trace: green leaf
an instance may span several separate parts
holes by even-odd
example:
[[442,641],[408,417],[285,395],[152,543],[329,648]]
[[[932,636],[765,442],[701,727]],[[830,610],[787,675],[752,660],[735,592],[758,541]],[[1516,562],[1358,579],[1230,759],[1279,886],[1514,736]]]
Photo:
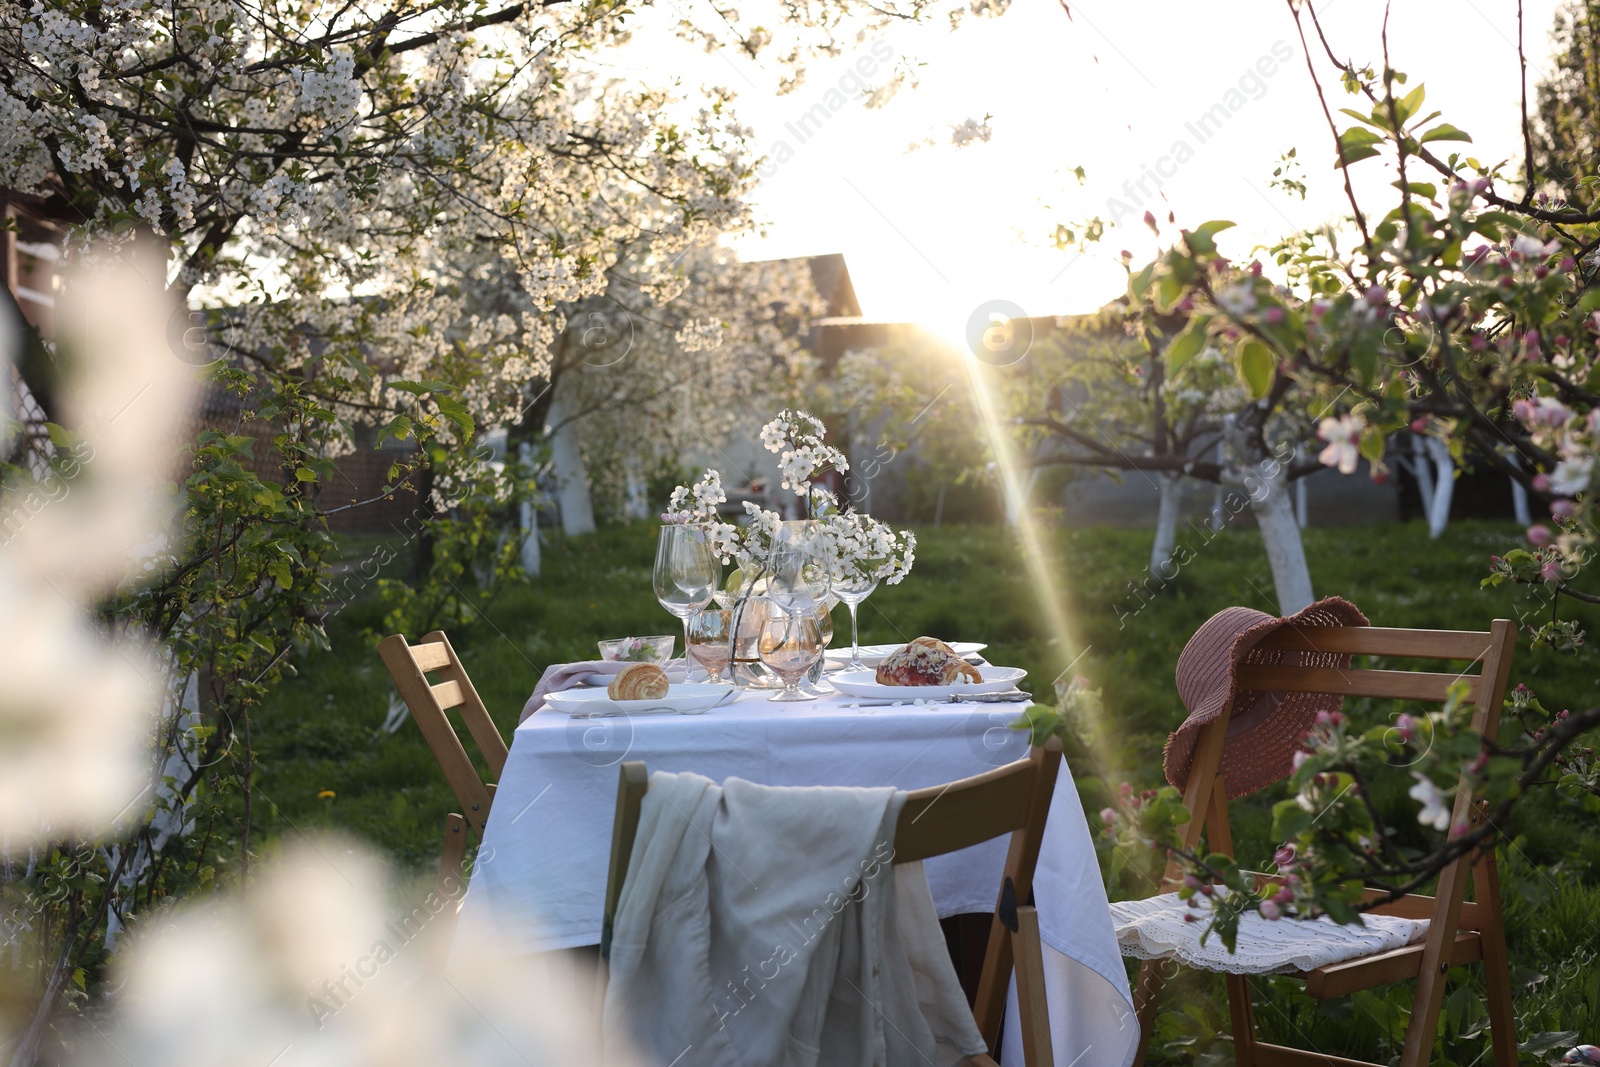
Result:
[[1215,235],[1235,226],[1233,222],[1225,220],[1214,220],[1205,223],[1192,231],[1184,231],[1184,239],[1191,251],[1197,255],[1210,255],[1216,252]]
[[1270,349],[1259,340],[1251,339],[1241,344],[1239,350],[1239,371],[1244,382],[1251,392],[1252,398],[1259,399],[1267,395],[1271,387],[1276,366],[1276,360]]
[[1371,463],[1375,464],[1381,462],[1385,448],[1385,434],[1379,426],[1369,424],[1362,430],[1358,444],[1359,453]]
[[316,473],[307,467],[298,467],[295,472],[296,480],[302,482],[316,481]]
[[398,380],[389,382],[389,386],[418,396],[428,393],[448,392],[452,388],[449,383],[429,380],[418,381]]
[[455,399],[447,396],[436,394],[433,398],[441,413],[455,423],[460,429],[465,438],[473,438],[475,431],[475,424],[466,407]]
[[1301,807],[1297,799],[1292,798],[1276,803],[1272,810],[1272,839],[1281,842],[1291,841],[1309,828],[1312,822],[1312,815]]
[[1381,130],[1388,130],[1389,126],[1386,117],[1366,114],[1350,108],[1340,108],[1340,112],[1349,116],[1361,122]]
[[[1339,151],[1344,164],[1348,165],[1357,161],[1379,155],[1379,151],[1375,146],[1383,142],[1382,136],[1362,127],[1351,127],[1341,133],[1338,139]],[[1340,163],[1336,159],[1336,167]]]
[[1207,339],[1207,327],[1210,320],[1208,316],[1194,316],[1186,326],[1168,345],[1165,353],[1169,375],[1175,375],[1196,355],[1203,349]]
[[1420,143],[1428,143],[1434,141],[1461,141],[1470,143],[1472,139],[1468,133],[1448,123],[1442,123],[1422,133],[1419,139]]
[[1152,262],[1131,277],[1129,285],[1130,291],[1135,298],[1141,300],[1145,298],[1153,279],[1156,264]]
[[1425,85],[1419,84],[1418,86],[1395,103],[1395,110],[1402,126],[1409,121],[1411,117],[1417,114],[1425,96]]
[[1171,310],[1182,298],[1185,289],[1184,282],[1169,273],[1161,278],[1157,285],[1155,304],[1158,311],[1166,312]]

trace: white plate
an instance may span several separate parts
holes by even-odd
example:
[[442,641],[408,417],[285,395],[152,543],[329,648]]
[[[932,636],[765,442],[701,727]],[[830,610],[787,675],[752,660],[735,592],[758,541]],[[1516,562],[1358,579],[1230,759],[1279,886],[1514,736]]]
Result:
[[883,685],[876,682],[874,671],[846,671],[829,676],[829,682],[840,692],[848,696],[913,700],[918,699],[945,699],[954,695],[1005,692],[1015,687],[1027,675],[1024,669],[986,665],[978,668],[983,681],[961,685],[917,686],[899,686]]
[[[883,644],[862,646],[860,650],[862,663],[874,667],[890,654],[904,647],[906,642]],[[979,652],[987,647],[986,643],[968,642],[948,642],[956,655],[965,658]],[[833,663],[848,663],[851,659],[852,648],[847,644],[839,648],[829,648],[826,652],[826,659]]]
[[[616,674],[598,673],[592,673],[580,679],[581,684],[589,686],[595,686],[605,689]],[[670,684],[683,682],[686,674],[681,666],[664,669]],[[705,672],[702,670],[698,672],[703,676]]]
[[681,683],[669,685],[668,695],[660,698],[637,700],[612,700],[604,689],[572,689],[549,694],[545,700],[552,709],[570,714],[626,714],[632,712],[667,710],[688,713],[693,713],[707,710],[730,698],[734,691],[731,686],[702,683]]

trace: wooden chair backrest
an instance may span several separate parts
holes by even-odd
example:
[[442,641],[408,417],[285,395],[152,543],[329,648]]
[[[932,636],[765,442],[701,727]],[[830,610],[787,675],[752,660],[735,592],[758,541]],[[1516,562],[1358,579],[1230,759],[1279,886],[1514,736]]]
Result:
[[[996,1044],[1014,959],[1015,910],[1032,901],[1032,881],[1043,840],[1045,821],[1058,776],[1062,752],[1060,740],[1052,737],[1045,745],[1031,749],[1028,757],[973,777],[908,793],[896,825],[894,864],[904,864],[946,854],[1007,834],[1012,834],[974,1008],[975,1020],[991,1048]],[[613,924],[638,830],[643,799],[649,789],[646,764],[626,761],[621,767],[602,928],[601,960],[608,958]]]
[[[446,712],[459,707],[459,714],[496,779],[503,773],[509,750],[443,631],[432,631],[415,646],[409,645],[403,635],[392,635],[379,642],[378,650],[392,679],[463,809],[462,813],[467,822],[481,834],[491,806],[494,787],[482,780],[451,724]],[[435,672],[440,681],[431,684],[426,676]]]
[[[1447,700],[1450,687],[1460,680],[1468,683],[1468,701],[1474,708],[1470,726],[1486,738],[1496,735],[1515,644],[1515,628],[1509,620],[1495,620],[1489,631],[1452,631],[1371,627],[1282,627],[1263,639],[1257,647],[1270,650],[1299,651],[1464,662],[1467,666],[1455,673],[1348,667],[1344,668],[1248,664],[1238,666],[1235,677],[1240,689],[1296,691],[1441,703]],[[1226,716],[1211,721],[1199,734],[1183,801],[1193,816],[1180,836],[1186,850],[1196,848],[1213,804],[1212,794],[1228,725]],[[1457,787],[1455,821],[1470,821],[1470,797],[1465,787]],[[1178,868],[1175,860],[1168,868],[1166,882],[1172,881]],[[1477,674],[1469,673],[1473,666],[1482,664]]]

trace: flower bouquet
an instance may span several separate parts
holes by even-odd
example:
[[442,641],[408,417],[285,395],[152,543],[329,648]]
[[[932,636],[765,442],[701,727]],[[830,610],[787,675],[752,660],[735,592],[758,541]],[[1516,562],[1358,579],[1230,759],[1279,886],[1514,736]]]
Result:
[[[847,456],[825,443],[826,430],[821,421],[806,412],[787,409],[761,429],[761,441],[768,451],[779,454],[783,488],[791,490],[805,500],[808,526],[804,536],[814,549],[814,558],[831,588],[871,588],[880,582],[897,585],[912,569],[916,544],[915,534],[908,530],[894,531],[889,525],[862,512],[842,506],[834,494],[815,482],[825,472],[849,470]],[[717,507],[727,500],[718,471],[707,469],[698,483],[673,489],[663,523],[697,523],[706,526],[709,539],[725,565],[735,564],[720,599],[735,612],[730,632],[735,678],[755,685],[761,674],[759,661],[739,646],[750,627],[742,624],[747,614],[765,616],[764,604],[758,612],[747,612],[747,602],[764,597],[772,571],[773,548],[783,526],[782,516],[747,500],[743,523],[723,522]]]

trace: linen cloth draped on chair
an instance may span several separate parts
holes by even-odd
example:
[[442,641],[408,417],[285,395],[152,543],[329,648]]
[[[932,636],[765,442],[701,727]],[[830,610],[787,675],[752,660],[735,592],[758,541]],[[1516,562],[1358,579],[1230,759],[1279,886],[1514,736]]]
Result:
[[947,1067],[986,1050],[951,964],[920,863],[894,867],[894,836],[905,794],[890,788],[769,788],[731,777],[722,787],[698,774],[652,774],[608,946],[610,978],[605,1001],[606,1033],[631,1040],[650,1057],[669,1064],[693,1048],[686,1061],[699,1065]]

